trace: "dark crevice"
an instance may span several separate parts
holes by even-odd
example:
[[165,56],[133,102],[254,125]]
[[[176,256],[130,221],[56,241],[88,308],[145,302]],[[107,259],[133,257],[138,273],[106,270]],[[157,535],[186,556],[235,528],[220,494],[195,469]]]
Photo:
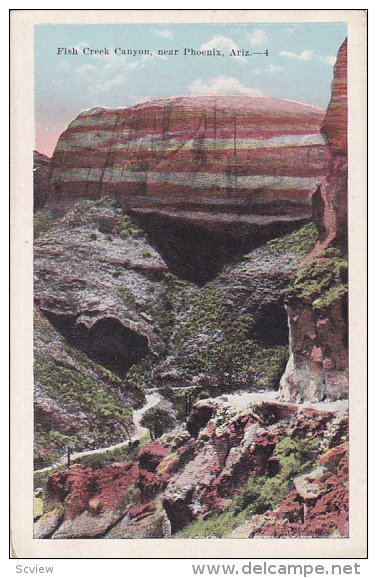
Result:
[[298,220],[294,222],[274,223],[268,226],[264,224],[262,226],[238,223],[231,226],[222,226],[212,230],[201,225],[177,220],[154,213],[143,214],[132,211],[128,211],[131,216],[144,231],[147,235],[148,240],[162,256],[171,271],[181,278],[202,285],[209,281],[214,279],[224,266],[236,261],[244,254],[274,238],[279,237],[294,230],[309,220]]
[[279,301],[263,305],[259,308],[257,320],[253,326],[252,331],[249,337],[256,339],[266,345],[275,346],[288,345],[289,341],[289,331],[287,315],[283,302]]
[[126,327],[117,319],[113,317],[108,317],[100,319],[89,328],[85,325],[77,322],[77,316],[66,314],[57,314],[47,311],[43,312],[58,331],[66,338],[69,343],[85,352],[92,360],[102,365],[117,374],[122,376],[132,365],[139,362],[149,351],[147,338]]

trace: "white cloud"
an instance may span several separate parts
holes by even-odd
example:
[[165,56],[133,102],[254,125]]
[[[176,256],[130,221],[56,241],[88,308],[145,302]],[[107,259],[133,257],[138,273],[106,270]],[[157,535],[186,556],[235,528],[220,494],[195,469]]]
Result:
[[85,64],[75,69],[76,73],[80,76],[87,76],[85,75],[96,73],[97,70],[96,67],[90,64]]
[[107,55],[91,55],[89,61],[96,64],[86,63],[76,68],[75,73],[79,76],[85,79],[89,91],[94,92],[97,90],[101,92],[105,92],[116,86],[121,84],[126,81],[129,73],[139,68],[143,68],[156,59],[166,60],[166,56],[155,54],[142,56],[138,59],[128,56],[118,56],[112,52]]
[[303,61],[307,61],[311,60],[313,55],[313,51],[311,50],[305,50],[300,53],[296,53],[289,51],[282,51],[281,50],[280,55],[288,58],[295,59]]
[[[210,50],[214,49],[223,50],[229,53],[233,50],[237,53],[238,47],[236,43],[230,38],[226,36],[220,35],[216,35],[211,39],[207,42],[201,45],[200,50]],[[245,58],[241,56],[234,56],[234,59],[240,62],[245,62]]]
[[259,29],[257,29],[252,32],[248,34],[247,33],[247,38],[252,45],[257,46],[266,43],[268,39],[266,34],[263,30]]
[[111,88],[122,83],[126,78],[127,77],[123,74],[119,74],[114,77],[109,79],[106,81],[102,83],[98,83],[97,86],[97,90],[101,92],[105,92],[109,90]]
[[266,68],[262,69],[255,69],[253,70],[254,74],[274,74],[279,72],[283,72],[285,69],[284,67],[270,64]]
[[173,36],[171,31],[167,29],[159,29],[155,28],[154,27],[153,32],[157,37],[164,38],[169,39],[167,38],[172,38],[172,36]]
[[86,43],[81,41],[73,47],[80,53],[82,52],[84,48],[90,48],[89,44]]
[[323,58],[324,63],[325,63],[330,66],[333,66],[335,64],[336,60],[336,56],[328,55]]
[[221,75],[208,81],[204,81],[201,79],[196,79],[190,87],[191,93],[196,94],[246,94],[259,96],[263,93],[257,90],[247,86],[240,82],[238,78]]

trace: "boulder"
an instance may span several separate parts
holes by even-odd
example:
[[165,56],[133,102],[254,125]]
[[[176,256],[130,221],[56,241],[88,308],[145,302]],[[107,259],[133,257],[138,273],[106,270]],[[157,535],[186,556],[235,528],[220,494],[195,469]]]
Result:
[[64,513],[64,509],[62,504],[58,504],[51,510],[47,512],[40,518],[37,521],[34,525],[33,534],[34,539],[42,539],[49,538],[58,527],[63,517]]
[[160,502],[151,502],[133,512],[133,516],[127,515],[108,532],[105,537],[107,539],[144,539],[153,538],[157,539],[166,538],[170,538],[171,534],[171,529],[170,522]]

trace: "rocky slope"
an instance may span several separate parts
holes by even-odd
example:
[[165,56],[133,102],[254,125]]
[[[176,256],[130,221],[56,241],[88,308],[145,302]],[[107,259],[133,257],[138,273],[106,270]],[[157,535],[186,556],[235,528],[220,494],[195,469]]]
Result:
[[46,487],[45,512],[35,523],[35,538],[151,538],[287,536],[347,537],[347,435],[348,421],[344,406],[300,407],[296,405],[280,403],[264,394],[246,394],[196,402],[186,426],[181,426],[142,448],[137,459],[96,469],[81,465],[51,474]]
[[132,408],[143,399],[143,392],[135,388],[125,387],[121,380],[99,364],[93,362],[81,351],[72,346],[63,338],[40,312],[36,311],[34,321],[34,457],[36,469],[49,465],[59,458],[67,454],[67,445],[78,450],[85,448],[92,448],[126,439],[133,433]]
[[288,325],[284,303],[287,287],[293,280],[299,264],[315,245],[316,233],[313,225],[307,225],[298,230],[271,241],[243,256],[241,262],[229,265],[212,281],[192,292],[176,319],[167,357],[153,372],[153,385],[183,391],[190,386],[204,389],[213,395],[226,389],[230,391],[240,387],[249,390],[276,388],[287,360],[288,346]]
[[181,277],[202,282],[213,277],[230,258],[311,218],[310,195],[315,188],[317,179],[326,173],[327,147],[319,128],[324,116],[321,109],[293,102],[262,97],[230,96],[177,97],[155,101],[120,110],[94,109],[78,116],[61,136],[52,159],[52,192],[49,198],[49,207],[66,207],[81,198],[95,199],[107,195],[115,197],[127,211],[135,216],[174,272]]
[[291,356],[281,383],[281,394],[284,399],[301,401],[306,400],[336,399],[348,396],[348,324],[347,207],[347,41],[340,48],[335,66],[331,100],[322,127],[322,132],[329,142],[330,158],[327,177],[320,183],[313,196],[313,214],[319,235],[319,239],[312,253],[301,267],[291,290],[287,307],[291,337]]
[[[173,401],[182,419],[186,415],[193,400],[199,395],[218,394],[225,390],[276,388],[287,359],[288,328],[283,303],[286,290],[300,261],[312,248],[316,236],[312,224],[271,242],[244,256],[242,261],[229,266],[216,280],[199,288],[177,278],[169,272],[165,263],[148,242],[144,234],[112,200],[79,202],[36,240],[34,253],[35,299],[37,311],[35,335],[36,421],[37,427],[36,460],[38,466],[47,465],[56,457],[65,453],[68,442],[78,450],[97,447],[102,436],[108,444],[120,441],[129,434],[129,424],[124,428],[117,412],[125,412],[129,421],[132,406],[142,400],[144,388],[156,388]],[[95,434],[95,411],[109,415],[110,423]],[[98,408],[88,408],[84,398],[97,388],[99,392]],[[106,404],[102,396],[104,390],[115,390],[116,399]],[[64,402],[74,409],[72,416],[63,409]],[[69,391],[60,391],[65,381],[70,382]],[[86,414],[84,421],[75,418],[75,412]],[[93,382],[93,367],[97,368],[97,376]],[[103,376],[106,383],[94,383]]]
[[153,313],[154,309],[158,309],[162,284],[167,268],[163,260],[147,242],[142,232],[121,210],[105,200],[98,203],[83,202],[72,209],[45,234],[36,241],[34,254],[35,272],[35,301],[39,308],[57,329],[75,346],[86,352],[88,356],[109,369],[121,375],[133,364],[139,361],[149,353],[158,353],[165,347],[158,335]]
[[[170,317],[161,315],[176,279],[169,275],[164,261],[148,243],[142,231],[112,201],[104,199],[99,202],[84,201],[78,204],[61,219],[50,223],[49,229],[36,240],[34,251],[34,293],[37,310],[35,321],[35,372],[36,466],[47,465],[55,458],[66,453],[69,442],[76,451],[122,441],[132,433],[132,408],[144,400],[143,377],[152,361],[163,354],[166,346],[164,339],[169,332]],[[186,285],[182,289],[182,298],[186,290]]]

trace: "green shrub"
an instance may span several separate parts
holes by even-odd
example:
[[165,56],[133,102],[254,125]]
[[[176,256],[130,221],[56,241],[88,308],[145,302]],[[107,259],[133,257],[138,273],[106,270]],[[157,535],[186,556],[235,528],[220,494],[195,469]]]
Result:
[[166,272],[163,277],[162,284],[162,290],[160,295],[161,301],[160,307],[155,310],[155,317],[157,324],[157,330],[161,338],[166,342],[170,340],[175,324],[178,313],[183,306],[186,306],[186,302],[184,289],[190,285],[187,282],[179,278],[171,272]]
[[116,420],[130,419],[131,415],[131,409],[127,407],[99,382],[89,378],[76,369],[63,367],[53,360],[47,361],[36,357],[34,367],[35,379],[41,382],[43,387],[56,398],[62,400],[65,404],[80,408],[82,411],[90,413],[101,419],[118,419]]
[[137,303],[137,300],[135,296],[132,292],[127,286],[122,285],[118,287],[117,286],[117,290],[120,295],[125,302],[130,305],[136,307]]
[[236,514],[246,509],[249,515],[262,513],[270,509],[274,509],[277,505],[292,487],[292,482],[293,478],[303,471],[312,467],[315,460],[314,453],[315,443],[313,439],[308,437],[301,439],[292,438],[288,436],[281,439],[276,445],[273,453],[273,457],[278,458],[280,466],[279,474],[272,477],[251,475],[245,484],[237,493],[232,502],[232,509]]
[[97,240],[97,238],[98,238],[96,233],[92,232],[91,232],[89,236],[90,239],[93,240]]
[[140,402],[144,402],[143,390],[150,386],[151,377],[153,366],[157,363],[158,359],[154,354],[149,354],[143,358],[140,362],[133,365],[127,372],[124,379],[124,385],[127,389],[132,391],[133,395],[137,394],[137,392],[140,392],[139,399],[140,397]]
[[145,412],[140,422],[141,425],[149,430],[151,439],[156,439],[171,429],[176,425],[176,414],[172,404],[166,401],[162,401]]
[[205,520],[200,520],[192,522],[180,531],[174,534],[173,538],[211,538],[215,537],[220,538],[225,537],[231,533],[236,527],[244,522],[246,518],[244,514],[235,515],[233,512],[224,512],[211,517]]
[[302,300],[311,302],[314,309],[321,309],[328,306],[335,300],[340,298],[348,293],[348,264],[347,260],[337,248],[329,248],[325,250],[314,259],[301,265],[296,276],[287,293],[287,300]]
[[318,233],[314,223],[310,223],[292,232],[272,240],[268,241],[262,250],[276,255],[292,251],[299,255],[300,257],[305,258],[313,248],[318,237]]
[[143,232],[141,228],[134,222],[132,220],[128,215],[122,214],[117,221],[116,228],[116,232],[121,238],[125,239],[131,236],[136,238],[143,236]]
[[188,343],[195,340],[198,335],[203,334],[211,336],[205,346],[196,349],[188,355],[182,354],[179,358],[181,366],[189,378],[203,372],[217,376],[221,385],[228,386],[233,385],[235,374],[240,379],[261,387],[277,387],[288,358],[288,348],[284,346],[269,346],[249,337],[250,329],[254,323],[251,315],[242,314],[235,308],[228,305],[225,301],[221,289],[215,285],[209,284],[190,298],[187,304],[188,314],[188,319],[180,325],[175,335],[175,342],[178,352],[181,347],[183,352]]

